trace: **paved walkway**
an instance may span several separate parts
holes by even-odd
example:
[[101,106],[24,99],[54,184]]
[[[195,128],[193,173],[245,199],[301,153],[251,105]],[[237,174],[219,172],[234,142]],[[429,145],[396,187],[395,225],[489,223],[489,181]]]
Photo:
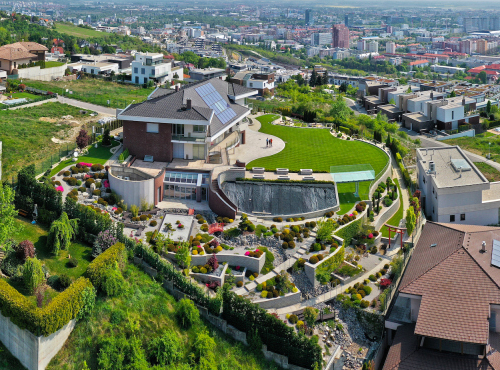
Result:
[[7,109],[10,110],[15,110],[20,109],[27,108],[40,105],[51,102],[57,102],[57,99],[55,98],[51,99],[48,99],[35,102],[23,105],[10,108]]
[[116,109],[114,108],[108,108],[101,106],[77,100],[63,96],[58,96],[57,100],[61,103],[70,105],[83,109],[93,111],[103,114],[114,116],[116,116]]
[[[285,148],[285,142],[281,139],[275,136],[265,134],[257,131],[260,129],[260,122],[256,120],[257,115],[252,115],[248,117],[252,119],[253,125],[249,125],[246,123],[241,126],[241,130],[245,130],[246,143],[229,151],[229,155],[230,163],[234,163],[238,160],[247,164],[256,159],[273,155],[281,151]],[[266,138],[274,140],[272,147],[266,147]]]

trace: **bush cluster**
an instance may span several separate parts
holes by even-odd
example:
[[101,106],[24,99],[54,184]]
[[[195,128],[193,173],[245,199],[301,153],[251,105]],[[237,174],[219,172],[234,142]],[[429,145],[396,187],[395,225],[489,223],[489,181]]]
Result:
[[93,285],[97,288],[102,288],[102,284],[106,274],[107,270],[112,269],[116,262],[121,270],[124,267],[126,262],[126,254],[125,245],[121,243],[116,243],[101,254],[91,262],[87,268],[86,273]]

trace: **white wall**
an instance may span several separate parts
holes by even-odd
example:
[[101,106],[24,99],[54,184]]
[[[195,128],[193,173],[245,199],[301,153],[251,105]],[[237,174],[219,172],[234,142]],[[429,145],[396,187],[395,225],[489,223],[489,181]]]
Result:
[[3,316],[0,312],[0,340],[11,353],[15,357],[29,370],[44,370],[50,361],[59,351],[62,347],[74,328],[77,320],[72,320],[61,329],[47,337],[40,336],[38,337],[27,330],[19,328],[17,325],[13,324],[9,318]]
[[66,69],[66,65],[63,66],[40,69],[39,66],[28,68],[20,69],[18,73],[19,78],[23,78],[42,81],[50,81],[54,78],[59,77],[63,77]]
[[[439,214],[436,221],[439,222],[450,223],[450,215],[453,214],[455,215],[455,224],[480,225],[488,225],[495,224],[499,223],[499,207],[498,202],[495,207],[489,209],[485,209],[474,211],[469,211],[465,210],[459,213],[447,213]],[[465,212],[465,220],[460,222],[460,214]]]
[[141,203],[141,199],[145,199],[149,203],[154,203],[155,188],[154,187],[154,178],[146,180],[140,181],[131,181],[127,180],[119,179],[112,174],[112,169],[110,169],[109,178],[110,188],[118,194],[123,197],[124,202],[128,204],[129,208],[133,204],[139,206]]

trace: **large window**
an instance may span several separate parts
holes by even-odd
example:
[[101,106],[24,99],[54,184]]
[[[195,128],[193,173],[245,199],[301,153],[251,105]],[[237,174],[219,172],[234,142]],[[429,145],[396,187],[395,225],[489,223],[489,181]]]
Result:
[[202,125],[194,125],[193,128],[193,132],[196,133],[204,133],[205,131],[206,126]]
[[172,127],[172,135],[177,135],[184,136],[184,125],[177,124],[173,124]]
[[193,145],[193,159],[197,159],[197,160],[206,158],[205,157],[205,145]]
[[134,73],[137,74],[138,74],[138,68],[136,67],[134,67]]
[[159,133],[159,124],[157,123],[147,123],[147,132],[150,133]]
[[147,74],[145,72],[145,68],[141,68],[141,74],[143,75]]

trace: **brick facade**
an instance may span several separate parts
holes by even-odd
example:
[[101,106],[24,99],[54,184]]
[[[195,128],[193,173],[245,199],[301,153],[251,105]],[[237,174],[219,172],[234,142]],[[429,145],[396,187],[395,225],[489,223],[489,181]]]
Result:
[[171,162],[173,158],[173,144],[171,143],[172,133],[172,124],[159,123],[159,133],[147,133],[147,122],[127,121],[123,121],[123,143],[124,147],[128,149],[131,155],[135,155],[139,159],[144,159],[144,155],[153,155],[154,161]]

